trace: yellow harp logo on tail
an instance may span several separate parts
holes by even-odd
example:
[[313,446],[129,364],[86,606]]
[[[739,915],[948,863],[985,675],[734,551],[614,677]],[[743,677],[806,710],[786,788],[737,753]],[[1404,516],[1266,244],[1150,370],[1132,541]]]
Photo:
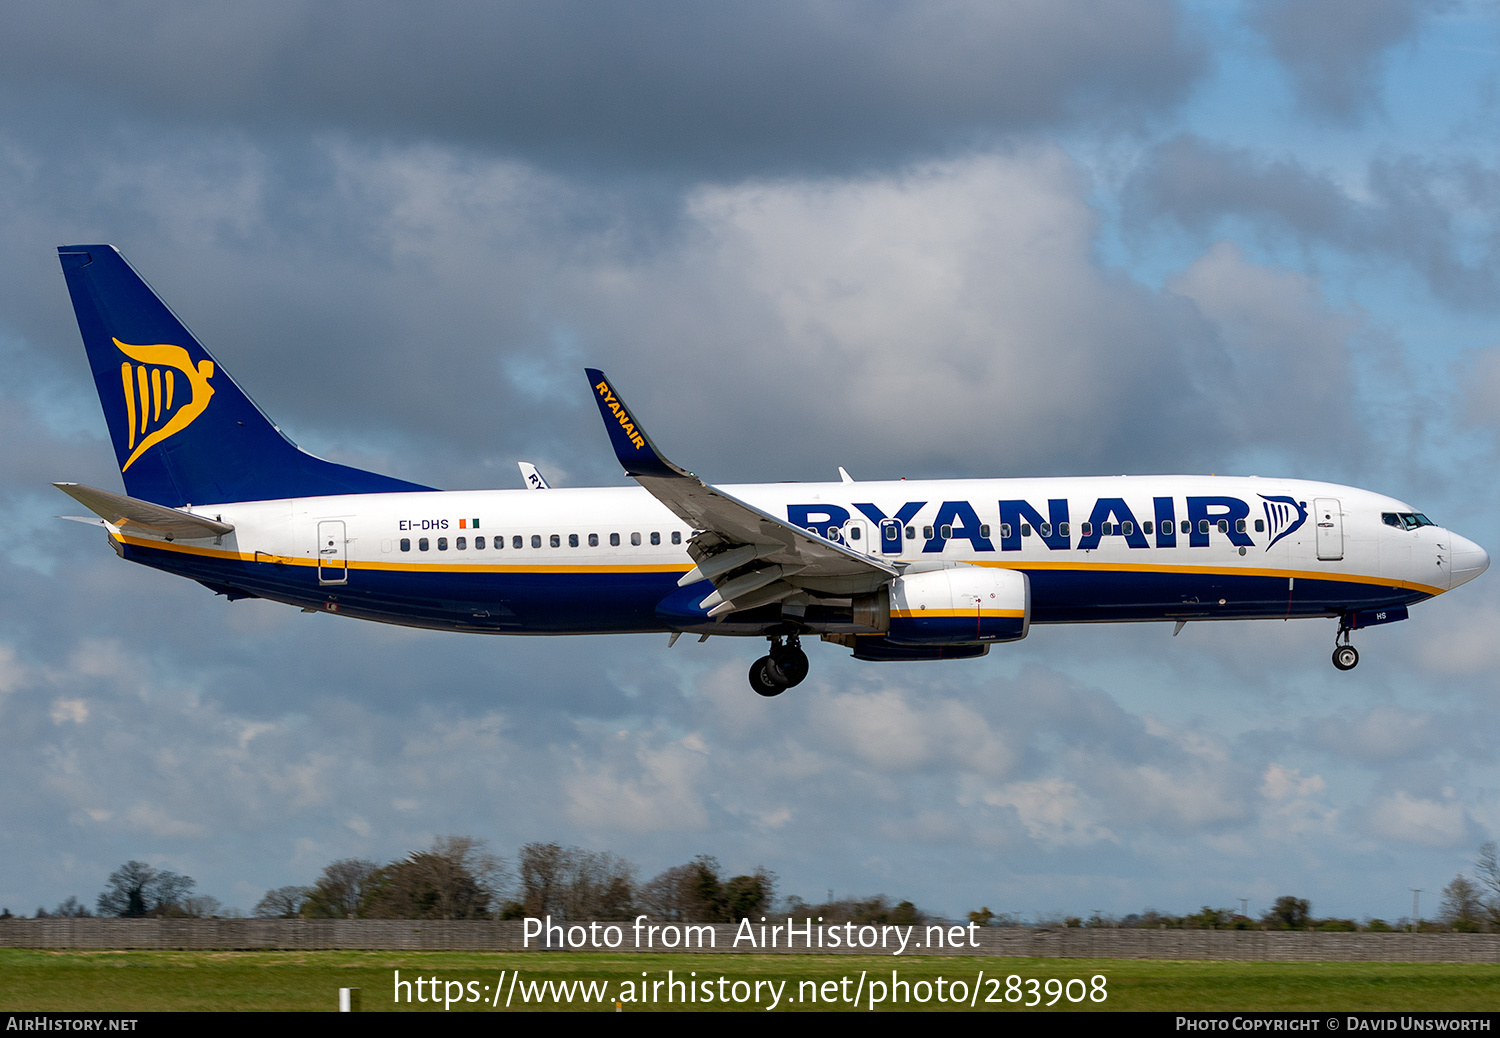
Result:
[[[195,368],[185,348],[171,344],[131,345],[114,338],[115,346],[129,359],[121,364],[121,374],[128,428],[128,447],[131,452],[121,471],[127,470],[142,453],[188,427],[207,407],[214,391],[208,382],[215,372],[212,360],[202,360]],[[186,386],[178,389],[178,373],[186,380]]]

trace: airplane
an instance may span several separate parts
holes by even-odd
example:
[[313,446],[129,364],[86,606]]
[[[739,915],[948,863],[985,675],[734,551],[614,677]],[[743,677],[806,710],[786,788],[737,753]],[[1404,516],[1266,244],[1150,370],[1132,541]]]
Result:
[[[1406,619],[1410,606],[1458,587],[1487,570],[1488,553],[1400,500],[1352,487],[1291,479],[1185,475],[859,482],[840,467],[840,482],[712,486],[664,457],[603,371],[585,370],[617,459],[637,486],[448,492],[317,458],[289,441],[112,245],[60,246],[60,259],[127,493],[55,483],[94,513],[119,557],[197,581],[227,599],[262,598],[317,612],[447,631],[521,635],[656,633],[765,638],[770,648],[749,669],[751,688],[768,698],[802,682],[810,671],[802,637],[818,637],[870,662],[968,659],[1026,637],[1032,623],[1173,622],[1175,635],[1190,621],[1336,617],[1334,665],[1348,671],[1359,662],[1352,631]],[[546,486],[533,467],[520,463],[529,488]]]

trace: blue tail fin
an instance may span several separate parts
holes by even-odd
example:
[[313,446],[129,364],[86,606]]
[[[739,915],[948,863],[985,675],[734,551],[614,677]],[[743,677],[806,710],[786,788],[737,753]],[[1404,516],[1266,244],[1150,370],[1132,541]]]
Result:
[[169,506],[312,496],[429,490],[424,486],[319,459],[297,448],[258,408],[112,245],[60,246],[60,258],[128,495]]

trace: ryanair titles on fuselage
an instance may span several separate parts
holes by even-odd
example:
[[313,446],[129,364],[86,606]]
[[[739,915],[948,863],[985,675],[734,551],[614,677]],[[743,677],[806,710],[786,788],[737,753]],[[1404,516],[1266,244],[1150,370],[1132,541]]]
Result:
[[[1084,520],[1075,524],[1068,498],[1048,498],[1043,508],[1025,499],[998,500],[999,530],[981,520],[973,503],[963,500],[940,502],[932,519],[921,524],[922,553],[941,553],[949,540],[967,540],[975,552],[1021,551],[1024,538],[1034,535],[1051,550],[1094,550],[1107,538],[1117,538],[1131,549],[1209,546],[1213,533],[1228,537],[1230,544],[1247,549],[1257,545],[1252,533],[1266,537],[1265,550],[1304,525],[1308,516],[1307,502],[1283,495],[1258,495],[1254,505],[1238,497],[1223,495],[1190,495],[1181,500],[1168,496],[1152,496],[1149,506],[1134,508],[1121,497],[1098,497]],[[894,554],[915,532],[905,532],[930,501],[909,501],[890,513],[873,503],[852,503],[853,511],[833,503],[788,504],[788,522],[838,540],[851,520],[866,519],[879,531],[895,527],[897,532],[879,538],[882,549]]]

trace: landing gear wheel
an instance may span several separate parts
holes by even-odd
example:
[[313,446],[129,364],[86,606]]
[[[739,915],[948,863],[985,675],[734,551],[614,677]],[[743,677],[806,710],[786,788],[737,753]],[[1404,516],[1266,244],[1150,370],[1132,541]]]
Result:
[[789,685],[779,679],[783,676],[769,655],[754,661],[749,672],[749,679],[752,689],[758,694],[764,697],[773,697],[782,693]]
[[771,658],[775,670],[779,671],[784,679],[786,687],[793,687],[799,684],[807,677],[810,667],[807,655],[795,644],[778,650],[773,648]]
[[1359,655],[1356,649],[1351,645],[1339,645],[1333,652],[1332,659],[1334,666],[1341,671],[1352,670],[1357,664],[1359,660]]

